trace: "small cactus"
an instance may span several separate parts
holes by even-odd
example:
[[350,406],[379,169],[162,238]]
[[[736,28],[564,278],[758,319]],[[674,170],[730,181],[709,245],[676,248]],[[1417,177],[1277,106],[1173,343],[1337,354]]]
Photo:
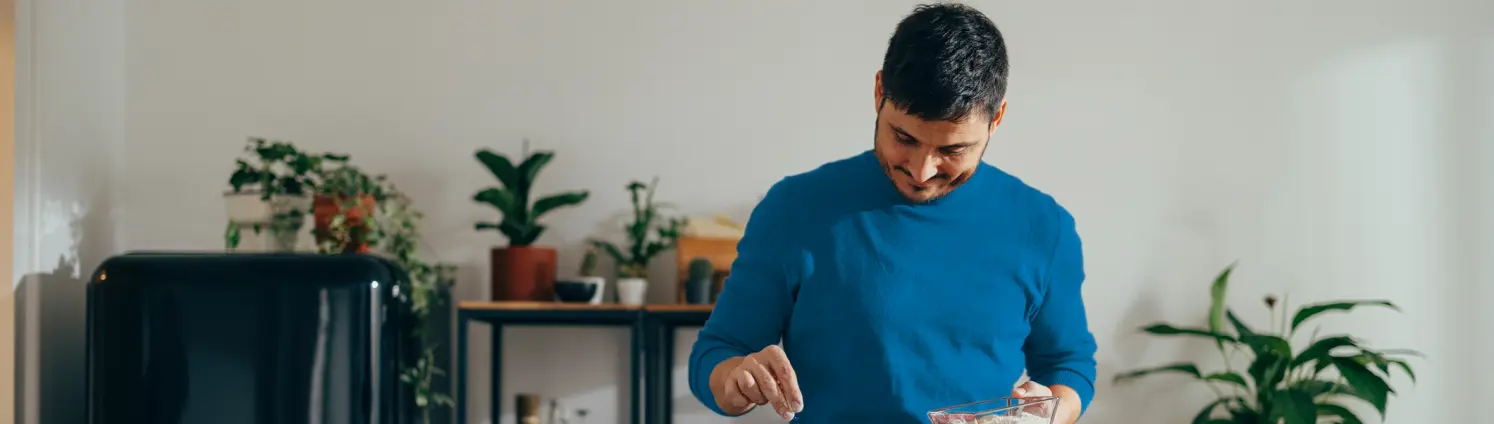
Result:
[[598,254],[596,247],[592,247],[587,250],[580,266],[580,276],[585,277],[595,276],[594,272],[595,270]]
[[711,263],[708,259],[701,257],[697,257],[690,262],[688,270],[690,281],[696,281],[704,279],[710,279],[714,271]]

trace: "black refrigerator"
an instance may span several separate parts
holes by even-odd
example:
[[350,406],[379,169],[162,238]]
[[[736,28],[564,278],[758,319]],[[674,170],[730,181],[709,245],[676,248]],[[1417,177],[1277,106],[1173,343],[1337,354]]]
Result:
[[410,422],[413,400],[398,374],[417,349],[410,337],[408,301],[399,291],[407,276],[388,260],[366,255],[136,253],[112,257],[94,270],[87,288],[87,422],[93,424],[153,423],[166,424],[396,424]]

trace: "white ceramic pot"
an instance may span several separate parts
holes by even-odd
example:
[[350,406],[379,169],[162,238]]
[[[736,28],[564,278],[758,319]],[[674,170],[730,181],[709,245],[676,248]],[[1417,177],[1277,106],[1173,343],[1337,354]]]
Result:
[[224,195],[226,213],[229,222],[236,224],[239,229],[239,244],[235,250],[246,251],[292,251],[296,249],[300,232],[306,221],[305,217],[289,221],[276,222],[277,215],[299,210],[305,212],[309,210],[312,200],[309,196],[273,196],[268,201],[262,200],[259,193],[252,192],[234,193],[230,192]]
[[620,278],[616,283],[619,303],[627,305],[643,305],[647,287],[647,280],[643,278]]
[[596,289],[592,298],[587,302],[594,305],[600,304],[604,298],[605,284],[605,278],[598,276],[588,276],[586,277],[581,277],[579,281],[586,284],[594,285]]

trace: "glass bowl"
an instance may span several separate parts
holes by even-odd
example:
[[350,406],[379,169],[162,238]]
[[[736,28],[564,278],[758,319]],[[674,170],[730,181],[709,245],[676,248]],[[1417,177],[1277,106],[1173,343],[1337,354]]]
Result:
[[1017,398],[1008,397],[980,401],[937,409],[927,412],[931,424],[1051,424],[1058,404],[1058,397],[1037,397]]

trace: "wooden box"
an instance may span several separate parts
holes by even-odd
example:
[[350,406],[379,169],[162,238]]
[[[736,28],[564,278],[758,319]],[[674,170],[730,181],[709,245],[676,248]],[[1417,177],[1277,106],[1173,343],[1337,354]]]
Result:
[[726,278],[730,272],[731,266],[737,255],[737,238],[718,238],[683,236],[679,240],[676,248],[677,258],[677,303],[687,303],[686,291],[689,263],[697,257],[703,257],[711,261],[714,270],[713,281],[713,293],[719,293]]

